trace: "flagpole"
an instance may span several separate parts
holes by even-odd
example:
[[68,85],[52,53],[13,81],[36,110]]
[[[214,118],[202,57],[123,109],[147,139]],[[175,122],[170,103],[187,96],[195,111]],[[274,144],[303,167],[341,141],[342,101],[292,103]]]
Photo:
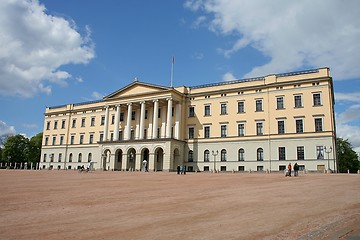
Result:
[[171,73],[171,83],[170,84],[172,88],[173,86],[173,80],[174,66],[174,56],[172,56],[172,60]]

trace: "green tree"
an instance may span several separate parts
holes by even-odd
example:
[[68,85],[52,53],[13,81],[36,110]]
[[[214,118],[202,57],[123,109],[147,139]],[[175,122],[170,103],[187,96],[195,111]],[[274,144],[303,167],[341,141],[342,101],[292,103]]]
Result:
[[27,161],[30,163],[36,163],[40,161],[41,149],[43,133],[39,133],[38,134],[32,137],[29,142],[27,156]]
[[13,163],[22,163],[27,162],[28,148],[29,144],[29,140],[23,136],[19,134],[17,135],[8,137],[5,143],[4,142],[4,147],[2,151],[2,157],[4,161],[4,162]]
[[338,166],[339,172],[344,173],[345,173],[349,170],[352,173],[356,173],[360,168],[360,163],[358,159],[358,155],[356,153],[352,148],[352,146],[350,142],[341,138],[337,138],[336,144],[337,146],[338,162]]

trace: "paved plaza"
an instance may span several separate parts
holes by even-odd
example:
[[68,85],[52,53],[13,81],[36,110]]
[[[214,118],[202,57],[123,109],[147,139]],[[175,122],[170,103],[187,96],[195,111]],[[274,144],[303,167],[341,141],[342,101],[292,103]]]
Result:
[[0,170],[1,209],[0,218],[0,239],[60,239],[184,239],[356,239],[360,239],[360,174],[302,174],[298,177],[286,177],[279,173],[264,174],[254,173],[188,173],[184,175],[161,172],[100,172],[80,173],[76,171],[38,170]]

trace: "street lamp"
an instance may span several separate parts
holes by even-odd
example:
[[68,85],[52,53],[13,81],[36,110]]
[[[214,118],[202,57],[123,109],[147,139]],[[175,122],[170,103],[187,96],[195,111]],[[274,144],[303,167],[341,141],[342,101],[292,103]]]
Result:
[[330,170],[329,161],[329,155],[332,151],[332,147],[330,146],[328,149],[326,146],[324,148],[326,154],[327,152],[328,164],[328,170]]
[[216,170],[216,157],[218,154],[218,150],[214,151],[215,150],[212,150],[212,154],[214,157],[214,173],[216,172],[215,168]]

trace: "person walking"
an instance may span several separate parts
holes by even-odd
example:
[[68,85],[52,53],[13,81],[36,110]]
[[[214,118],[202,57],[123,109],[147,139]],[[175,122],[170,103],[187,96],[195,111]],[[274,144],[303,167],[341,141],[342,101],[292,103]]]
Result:
[[291,163],[289,163],[287,167],[288,172],[288,176],[291,177]]
[[294,171],[294,175],[295,177],[298,176],[299,167],[297,163],[295,163],[293,167]]

